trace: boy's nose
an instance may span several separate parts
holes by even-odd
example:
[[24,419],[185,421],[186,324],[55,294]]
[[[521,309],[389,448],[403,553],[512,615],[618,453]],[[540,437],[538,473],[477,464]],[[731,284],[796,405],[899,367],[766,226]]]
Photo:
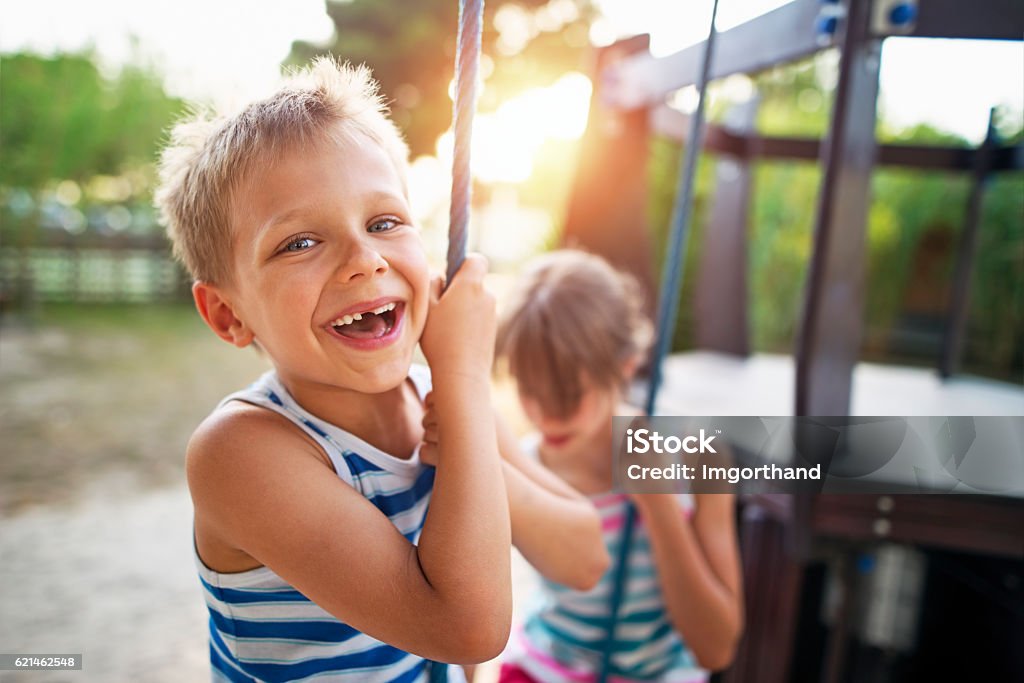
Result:
[[338,279],[344,282],[348,282],[361,277],[369,277],[375,274],[384,274],[389,268],[388,263],[378,251],[362,243],[357,243],[346,253],[338,270]]

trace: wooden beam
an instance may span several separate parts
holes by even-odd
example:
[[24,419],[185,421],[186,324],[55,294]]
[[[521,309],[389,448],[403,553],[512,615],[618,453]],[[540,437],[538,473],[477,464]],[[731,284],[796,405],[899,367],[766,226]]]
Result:
[[915,26],[910,35],[914,37],[929,38],[1020,40],[1024,37],[1024,4],[1019,0],[952,0],[919,0]]
[[[708,124],[704,142],[706,151],[747,159],[819,161],[821,152],[820,141],[812,138],[760,136],[754,133],[745,134],[720,125]],[[971,171],[975,168],[980,150],[975,148],[920,145],[886,144],[876,146],[875,166],[954,171]],[[685,131],[688,124],[688,116],[665,105],[651,109],[650,119],[652,132],[666,136],[676,141],[685,142]],[[1024,145],[993,147],[989,152],[989,170],[993,172],[1024,170]]]
[[[744,158],[732,156],[722,156],[717,160],[715,190],[709,219],[704,232],[695,288],[695,345],[699,348],[710,349],[740,356],[749,356],[747,276],[748,272],[748,258],[747,239],[752,191],[752,168]],[[726,115],[725,129],[743,136],[754,129],[758,104],[756,98],[736,107]]]
[[[808,56],[830,45],[830,41],[821,42],[816,31],[816,21],[821,9],[820,0],[794,0],[788,4],[719,34],[712,56],[710,76],[712,80],[736,73],[753,73]],[[704,41],[661,59],[642,54],[622,61],[602,74],[606,104],[623,109],[632,109],[660,103],[668,93],[697,82],[705,48]]]

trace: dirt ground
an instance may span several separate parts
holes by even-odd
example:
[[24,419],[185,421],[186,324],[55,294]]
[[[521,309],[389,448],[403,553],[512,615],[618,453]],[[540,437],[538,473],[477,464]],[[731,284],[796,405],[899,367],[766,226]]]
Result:
[[34,507],[0,521],[0,596],[3,617],[0,621],[0,647],[4,652],[82,654],[84,670],[63,672],[0,672],[0,680],[35,682],[128,681],[176,682],[209,680],[205,635],[205,612],[190,556],[191,504],[183,484],[137,492],[126,477],[113,474],[93,480],[73,503]]
[[5,319],[0,330],[0,424],[4,450],[0,472],[0,652],[83,654],[82,672],[0,672],[0,681],[196,681],[208,679],[204,610],[191,558],[191,507],[183,475],[183,448],[192,429],[223,395],[250,382],[265,366],[253,352],[234,350],[203,329],[194,312],[185,307],[74,309],[60,306],[20,320]]
[[39,505],[73,501],[86,483],[114,471],[132,480],[128,491],[182,481],[184,447],[191,431],[226,393],[246,385],[267,367],[254,351],[234,349],[206,330],[192,309],[181,307],[50,308],[28,320],[3,320],[0,324],[0,425],[4,438],[4,456],[0,461],[0,512],[10,514]]
[[[49,309],[29,319],[0,321],[0,423],[4,455],[0,460],[0,653],[82,653],[82,672],[0,672],[0,682],[30,681],[34,683],[148,681],[154,683],[209,680],[205,616],[191,553],[191,505],[184,481],[183,452],[189,433],[223,396],[256,378],[267,365],[252,351],[239,351],[216,339],[187,307],[63,309]],[[519,597],[528,594],[534,576],[519,559],[514,567]],[[486,683],[494,679],[495,665],[480,667],[476,681]],[[499,401],[515,401],[510,393],[498,391]]]

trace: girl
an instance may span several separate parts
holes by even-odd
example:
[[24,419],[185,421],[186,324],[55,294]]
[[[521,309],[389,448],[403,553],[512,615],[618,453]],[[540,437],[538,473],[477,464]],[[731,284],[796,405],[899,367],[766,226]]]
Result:
[[[564,250],[539,258],[524,276],[500,322],[497,340],[498,356],[506,359],[526,415],[539,432],[525,449],[577,490],[588,495],[601,514],[605,545],[615,559],[628,505],[634,504],[638,513],[618,622],[611,640],[610,681],[654,680],[693,683],[707,680],[707,672],[729,665],[742,629],[741,582],[731,494],[624,495],[612,492],[612,416],[639,413],[623,402],[624,392],[649,345],[651,327],[644,317],[638,285],[594,255]],[[507,683],[593,681],[600,672],[615,573],[614,565],[592,590],[570,590],[545,579],[543,602],[528,615],[507,649],[500,680]]]

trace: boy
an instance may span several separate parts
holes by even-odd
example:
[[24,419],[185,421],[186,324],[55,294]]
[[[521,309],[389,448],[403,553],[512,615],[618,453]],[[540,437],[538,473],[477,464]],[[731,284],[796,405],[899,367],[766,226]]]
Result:
[[[320,59],[272,96],[231,117],[179,125],[162,157],[159,203],[177,252],[194,277],[193,298],[204,320],[219,337],[241,348],[256,342],[275,366],[257,384],[226,399],[199,427],[187,447],[187,475],[194,504],[197,563],[210,613],[211,657],[215,678],[230,680],[426,680],[429,660],[472,664],[495,657],[507,640],[511,610],[509,540],[546,575],[573,585],[595,584],[607,564],[596,515],[584,500],[550,474],[503,447],[514,467],[500,457],[498,445],[512,440],[496,423],[488,391],[496,321],[493,300],[482,286],[485,263],[470,255],[444,296],[430,277],[418,232],[412,225],[404,186],[407,149],[384,112],[369,72]],[[437,428],[428,450],[437,467],[428,467],[418,453],[427,418]],[[430,373],[411,364],[417,342],[430,364]],[[423,406],[432,377],[431,415]],[[456,666],[449,668],[449,680],[462,680]]]

